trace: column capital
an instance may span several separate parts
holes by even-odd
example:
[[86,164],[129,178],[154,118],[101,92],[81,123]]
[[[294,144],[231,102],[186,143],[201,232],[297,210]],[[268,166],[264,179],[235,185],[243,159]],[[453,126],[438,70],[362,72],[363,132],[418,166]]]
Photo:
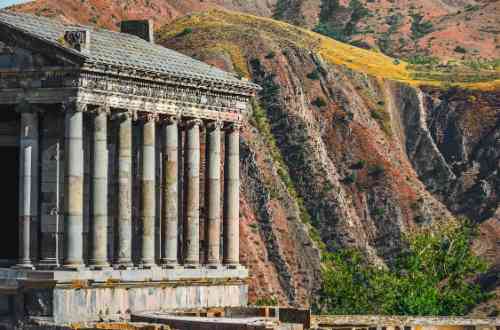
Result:
[[210,120],[212,121],[207,121],[205,122],[205,126],[208,130],[223,129],[224,125],[223,121],[219,120]]
[[155,112],[139,111],[141,112],[136,112],[135,117],[134,115],[134,120],[144,121],[146,122],[155,121],[159,121],[159,114]]
[[66,101],[61,103],[61,110],[64,112],[70,112],[68,111],[77,112],[83,112],[87,111],[87,104],[79,102],[75,100],[68,100]]
[[135,118],[134,117],[134,115],[133,111],[128,111],[115,111],[111,112],[111,120],[115,120],[122,121]]
[[242,130],[242,124],[238,122],[229,122],[224,124],[224,130],[229,132],[240,131]]
[[107,105],[100,105],[95,107],[94,107],[90,110],[89,111],[90,113],[98,115],[98,114],[105,113],[108,115],[111,115],[111,110],[109,106]]
[[44,110],[38,107],[33,104],[26,102],[28,101],[24,101],[15,106],[15,111],[18,113],[42,113],[45,111]]
[[201,119],[197,118],[192,118],[194,119],[190,119],[183,122],[185,123],[183,123],[185,127],[190,128],[195,127],[193,126],[203,127],[203,121]]
[[181,117],[177,115],[173,115],[169,114],[159,113],[158,115],[159,119],[157,119],[161,122],[168,124],[177,124],[181,121]]

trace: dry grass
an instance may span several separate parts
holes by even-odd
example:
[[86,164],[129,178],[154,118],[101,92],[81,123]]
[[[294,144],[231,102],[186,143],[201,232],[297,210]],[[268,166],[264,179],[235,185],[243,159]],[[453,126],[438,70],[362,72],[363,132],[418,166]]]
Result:
[[[159,31],[159,39],[169,44],[180,45],[180,48],[221,50],[229,54],[234,62],[237,72],[246,77],[249,76],[244,52],[259,38],[263,40],[270,40],[280,48],[295,47],[307,49],[318,54],[330,64],[341,65],[358,72],[381,78],[404,82],[416,86],[425,85],[447,87],[453,86],[471,89],[492,90],[500,88],[500,76],[494,79],[490,75],[485,77],[483,82],[476,72],[473,83],[466,75],[463,80],[450,80],[450,75],[439,72],[421,72],[410,69],[407,63],[387,56],[381,53],[352,46],[304,29],[277,20],[240,13],[220,10],[211,11],[185,16],[166,26]],[[192,33],[186,34],[182,32],[191,29]]]

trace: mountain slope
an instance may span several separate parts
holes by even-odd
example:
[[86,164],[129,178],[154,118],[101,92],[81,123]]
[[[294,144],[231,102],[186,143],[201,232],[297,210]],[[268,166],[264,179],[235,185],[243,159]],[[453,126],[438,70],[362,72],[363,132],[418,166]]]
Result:
[[[60,17],[70,21],[82,23],[89,22],[108,28],[115,28],[122,19],[152,18],[158,27],[186,14],[215,8],[239,11],[266,17],[271,17],[311,29],[315,28],[320,23],[336,26],[342,30],[340,37],[365,45],[378,48],[394,57],[410,57],[418,54],[438,57],[444,60],[453,59],[476,59],[480,58],[495,59],[500,58],[500,30],[500,2],[493,0],[345,0],[253,0],[246,1],[232,0],[129,0],[125,1],[113,0],[85,0],[77,2],[70,0],[39,0],[15,7],[21,11]],[[366,13],[361,15],[356,14],[351,3],[366,9]]]
[[[317,27],[319,23],[332,27],[338,38],[358,42],[362,41],[366,46],[379,48],[384,52],[396,57],[409,57],[417,54],[435,56],[445,60],[451,59],[476,58],[498,59],[500,55],[500,40],[498,27],[500,23],[500,2],[493,0],[462,0],[456,1],[434,0],[358,0],[325,0],[319,1],[291,0],[279,0],[275,12],[275,17],[297,25],[305,26],[311,29]],[[464,50],[456,49],[460,47]]]
[[[418,81],[410,68],[380,54],[355,48],[280,22],[248,15],[221,11],[211,11],[179,19],[160,30],[158,35],[162,44],[251,78],[263,87],[249,125],[244,131],[243,138],[251,160],[263,179],[250,185],[244,185],[242,203],[247,206],[246,210],[259,210],[266,204],[267,211],[243,215],[253,232],[252,239],[243,238],[244,251],[260,251],[271,256],[278,280],[268,294],[277,293],[281,301],[300,304],[308,303],[320,283],[301,284],[310,275],[293,267],[307,260],[318,268],[318,259],[311,260],[290,237],[298,237],[290,228],[304,223],[311,241],[304,244],[332,250],[340,247],[354,246],[362,249],[374,263],[385,264],[400,250],[403,234],[433,222],[453,221],[454,216],[465,215],[484,225],[482,243],[476,250],[490,256],[493,263],[498,262],[498,233],[486,229],[498,222],[498,206],[500,187],[498,180],[500,118],[498,81],[468,85],[474,89],[442,88],[444,82],[437,80]],[[270,275],[269,269],[264,270],[258,260],[249,254],[246,259],[255,276],[252,288],[263,295],[269,281],[261,278],[262,274]],[[256,175],[245,167],[242,176],[246,181]],[[295,210],[293,216],[279,210]],[[190,34],[180,33],[188,27],[192,30]],[[268,244],[256,244],[259,237]],[[480,91],[489,85],[489,91]]]
[[212,8],[224,8],[241,11],[263,16],[271,16],[276,0],[252,0],[248,1],[228,0],[134,0],[84,0],[80,1],[68,0],[38,0],[24,4],[15,6],[16,10],[51,17],[57,17],[69,22],[86,24],[91,23],[105,28],[116,29],[121,20],[130,19],[152,19],[158,27],[188,13],[206,10]]

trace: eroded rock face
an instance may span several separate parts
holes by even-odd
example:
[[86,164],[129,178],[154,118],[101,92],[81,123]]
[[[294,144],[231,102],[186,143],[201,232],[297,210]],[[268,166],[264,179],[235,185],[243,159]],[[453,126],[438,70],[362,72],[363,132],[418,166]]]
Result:
[[[244,258],[252,271],[251,298],[277,295],[281,303],[304,305],[312,303],[314,294],[320,285],[318,248],[322,243],[328,251],[348,247],[361,248],[374,263],[383,265],[389,264],[402,248],[402,236],[412,228],[465,215],[478,223],[492,217],[490,207],[498,205],[498,122],[498,94],[411,87],[402,83],[386,81],[349,70],[342,66],[329,64],[313,52],[299,47],[283,47],[281,43],[256,38],[252,44],[240,45],[247,61],[252,78],[264,88],[258,98],[254,113],[243,135],[243,178],[242,223]],[[179,39],[165,43],[192,55],[200,55]],[[227,69],[230,56],[203,54],[204,60],[217,64],[223,58]],[[490,243],[498,239],[490,233]],[[490,254],[493,247],[485,247]]]

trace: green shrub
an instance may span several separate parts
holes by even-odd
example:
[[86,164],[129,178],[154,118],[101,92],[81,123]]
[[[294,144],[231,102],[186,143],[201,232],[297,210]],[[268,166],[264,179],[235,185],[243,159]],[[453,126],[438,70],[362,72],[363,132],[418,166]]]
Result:
[[269,52],[265,57],[267,59],[273,59],[276,55],[277,54],[273,51]]
[[311,80],[319,80],[320,77],[319,74],[318,70],[313,70],[313,71],[308,74],[307,73],[307,78]]
[[418,39],[433,31],[433,26],[432,22],[423,20],[423,15],[416,13],[415,13],[411,15],[412,19],[411,29],[412,33],[412,38],[414,39]]
[[467,53],[466,49],[464,47],[460,46],[456,46],[454,49],[455,52],[464,54]]
[[381,208],[375,208],[372,213],[374,217],[380,217],[384,215],[385,213],[385,209]]
[[439,64],[439,59],[436,57],[421,55],[415,55],[408,58],[407,61],[409,64],[420,65],[435,65]]
[[376,110],[372,110],[371,113],[370,112],[372,118],[376,120],[381,120],[383,119],[381,114],[377,111]]
[[464,8],[466,12],[475,11],[479,10],[481,8],[480,5],[477,5],[467,4]]
[[257,306],[276,306],[278,305],[278,301],[277,297],[273,296],[268,296],[266,297],[258,298],[255,304]]
[[191,34],[193,31],[193,29],[189,27],[186,27],[182,32],[177,35],[180,37],[181,37]]
[[387,269],[371,266],[359,251],[346,249],[323,254],[324,267],[322,272],[323,280],[319,304],[319,313],[338,314],[424,315],[438,315],[442,316],[465,315],[476,305],[492,296],[482,291],[479,285],[469,279],[487,270],[487,264],[473,253],[471,245],[477,233],[476,229],[464,221],[460,226],[452,225],[433,231],[429,230],[405,237],[406,248],[401,252],[392,266]]
[[358,170],[363,169],[366,164],[366,161],[364,160],[359,160],[359,161],[353,164],[352,164],[350,168],[353,169],[354,169]]
[[313,102],[312,100],[312,104],[317,107],[319,108],[323,107],[327,105],[326,101],[321,97],[318,96]]
[[259,59],[258,58],[254,58],[250,60],[250,64],[253,70],[259,72],[261,69],[261,63]]
[[384,165],[376,164],[371,166],[370,166],[368,170],[368,174],[371,176],[376,177],[383,175],[385,172],[385,168],[382,166]]
[[356,180],[356,173],[351,173],[351,174],[345,177],[342,181],[344,183],[349,185],[353,184]]

